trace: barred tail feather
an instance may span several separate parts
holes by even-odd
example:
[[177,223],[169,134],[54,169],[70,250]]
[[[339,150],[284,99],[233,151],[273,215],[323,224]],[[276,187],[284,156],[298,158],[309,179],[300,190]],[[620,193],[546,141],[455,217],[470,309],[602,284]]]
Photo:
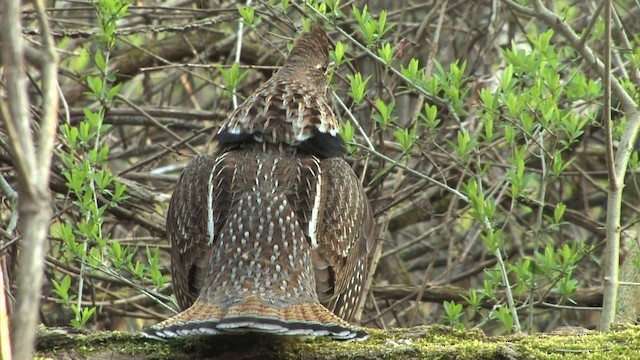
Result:
[[190,308],[172,318],[144,330],[144,334],[150,338],[161,339],[197,335],[208,335],[257,332],[285,335],[312,336],[328,336],[337,340],[363,340],[367,338],[367,333],[352,326],[332,313],[320,304],[310,304],[292,305],[282,309],[266,308],[264,312],[255,311],[251,312],[246,312],[246,304],[242,305],[242,311],[236,311],[233,307],[223,310],[218,305],[197,300]]

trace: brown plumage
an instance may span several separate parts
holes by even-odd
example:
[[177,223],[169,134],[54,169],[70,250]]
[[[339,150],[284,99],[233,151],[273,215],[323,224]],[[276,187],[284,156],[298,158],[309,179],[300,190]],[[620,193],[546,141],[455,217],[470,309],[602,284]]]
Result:
[[173,282],[178,303],[183,312],[172,318],[145,330],[148,335],[163,338],[183,335],[254,331],[296,335],[327,335],[340,339],[363,338],[367,333],[348,324],[359,301],[367,268],[367,255],[372,246],[374,224],[371,210],[361,184],[344,159],[345,147],[338,133],[338,123],[327,101],[325,72],[329,59],[329,43],[323,29],[317,26],[298,40],[283,67],[254,93],[234,112],[216,135],[219,146],[214,156],[199,155],[192,159],[182,174],[172,198],[167,217],[167,231],[171,246]]

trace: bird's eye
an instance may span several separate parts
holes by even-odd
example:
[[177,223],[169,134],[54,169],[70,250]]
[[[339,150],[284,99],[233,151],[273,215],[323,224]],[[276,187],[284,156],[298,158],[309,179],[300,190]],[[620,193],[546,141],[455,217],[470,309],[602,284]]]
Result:
[[332,62],[326,63],[321,64],[320,66],[320,70],[322,70],[325,75],[327,75],[331,69],[335,66],[335,64],[332,60]]
[[315,68],[323,72],[324,73],[326,73],[328,69],[328,63],[320,63],[315,66]]

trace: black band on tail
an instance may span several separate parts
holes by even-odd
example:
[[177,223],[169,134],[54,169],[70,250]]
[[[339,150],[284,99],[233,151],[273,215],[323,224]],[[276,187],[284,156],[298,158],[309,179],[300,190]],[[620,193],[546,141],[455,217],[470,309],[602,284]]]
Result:
[[144,334],[150,338],[163,339],[178,337],[200,335],[209,335],[254,332],[260,332],[284,335],[313,336],[328,336],[337,340],[365,340],[369,335],[363,330],[332,323],[324,323],[301,321],[286,321],[270,317],[230,316],[223,319],[192,320],[186,323],[177,323],[162,327],[152,326],[143,330]]

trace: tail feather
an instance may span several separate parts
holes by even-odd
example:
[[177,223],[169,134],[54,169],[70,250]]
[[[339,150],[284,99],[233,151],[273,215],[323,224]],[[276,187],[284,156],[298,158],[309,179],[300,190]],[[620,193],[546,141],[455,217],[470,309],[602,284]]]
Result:
[[293,305],[282,308],[264,305],[260,300],[256,299],[225,309],[215,304],[198,300],[189,308],[183,312],[165,321],[144,330],[145,334],[151,338],[162,339],[185,336],[196,335],[260,332],[284,335],[329,336],[334,339],[343,340],[349,340],[354,339],[363,340],[367,338],[367,333],[354,327],[331,312],[319,303]]

